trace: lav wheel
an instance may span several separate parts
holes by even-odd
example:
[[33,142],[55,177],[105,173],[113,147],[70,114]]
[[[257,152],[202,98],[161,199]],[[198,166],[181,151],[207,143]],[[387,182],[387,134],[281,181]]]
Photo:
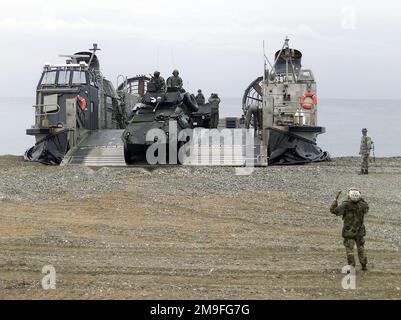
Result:
[[124,146],[124,158],[127,165],[129,165],[133,163],[132,156],[131,152],[130,152],[128,147],[125,144]]

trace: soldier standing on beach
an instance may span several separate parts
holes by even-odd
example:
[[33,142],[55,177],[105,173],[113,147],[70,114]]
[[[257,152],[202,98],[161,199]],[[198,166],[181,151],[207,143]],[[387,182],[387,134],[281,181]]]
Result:
[[357,189],[351,188],[348,193],[348,198],[340,205],[338,205],[338,199],[342,191],[338,192],[335,200],[330,208],[331,213],[342,217],[343,223],[342,235],[344,239],[344,244],[346,251],[348,265],[355,267],[354,247],[356,243],[360,263],[363,271],[367,271],[367,256],[364,247],[366,231],[364,224],[364,216],[369,212],[369,205],[362,199],[361,194]]
[[373,144],[373,142],[370,137],[367,136],[367,129],[363,127],[362,131],[362,135],[359,154],[361,155],[362,159],[361,166],[361,170],[360,174],[368,174],[369,158],[370,154]]
[[210,128],[217,128],[219,121],[219,105],[221,100],[220,99],[216,93],[212,93],[208,101],[210,105],[211,113]]

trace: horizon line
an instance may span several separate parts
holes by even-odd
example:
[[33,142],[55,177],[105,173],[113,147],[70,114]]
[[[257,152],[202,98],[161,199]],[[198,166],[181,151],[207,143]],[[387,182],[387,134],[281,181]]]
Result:
[[[383,101],[397,100],[401,100],[401,97],[395,98],[391,98],[385,97],[387,98],[382,97],[372,98],[352,97],[354,98],[338,97],[335,98],[331,97],[319,97],[320,99],[335,100],[370,100],[374,101],[379,100]],[[0,98],[28,98],[33,99],[36,97],[34,96],[0,96]],[[242,99],[242,97],[240,96],[234,97],[236,96],[225,96],[221,95],[220,97],[223,97],[233,99]]]

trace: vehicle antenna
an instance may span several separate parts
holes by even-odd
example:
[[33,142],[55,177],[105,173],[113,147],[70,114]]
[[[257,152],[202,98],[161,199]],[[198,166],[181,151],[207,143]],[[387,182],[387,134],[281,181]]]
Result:
[[159,47],[157,47],[156,52],[156,60],[157,70],[161,69],[159,67]]
[[93,48],[88,50],[93,52],[92,53],[92,54],[88,63],[88,66],[90,66],[95,55],[96,51],[100,51],[101,49],[98,48],[97,43],[94,43],[93,46]]
[[263,39],[263,47],[264,63],[264,68],[266,71],[266,61],[269,64],[271,69],[273,69],[273,67],[268,58],[266,54],[265,47],[265,42]]
[[174,49],[175,48],[171,47],[171,55],[172,65],[172,69],[174,69],[176,67],[175,62],[174,53]]

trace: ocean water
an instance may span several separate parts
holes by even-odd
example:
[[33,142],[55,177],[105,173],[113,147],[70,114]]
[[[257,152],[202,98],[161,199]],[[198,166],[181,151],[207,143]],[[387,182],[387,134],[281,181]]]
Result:
[[[318,137],[318,145],[335,157],[342,156],[358,156],[361,131],[362,127],[367,127],[370,135],[375,143],[375,152],[377,157],[401,156],[401,100],[360,100],[330,99],[319,99],[318,120],[319,125],[326,127],[326,133]],[[36,100],[32,97],[19,97],[15,98],[5,97],[0,97],[0,155],[10,154],[17,155],[22,155],[26,149],[34,144],[34,138],[25,134],[25,130],[34,123],[34,111],[32,107]],[[234,116],[241,117],[241,98],[228,98],[222,97],[220,117]]]
[[30,128],[34,123],[34,108],[32,107],[35,103],[35,98],[31,97],[20,97],[16,98],[6,97],[0,97],[0,155],[10,154],[15,155],[22,155],[25,151],[27,149],[35,143],[35,139],[31,136],[26,136],[26,129]]

